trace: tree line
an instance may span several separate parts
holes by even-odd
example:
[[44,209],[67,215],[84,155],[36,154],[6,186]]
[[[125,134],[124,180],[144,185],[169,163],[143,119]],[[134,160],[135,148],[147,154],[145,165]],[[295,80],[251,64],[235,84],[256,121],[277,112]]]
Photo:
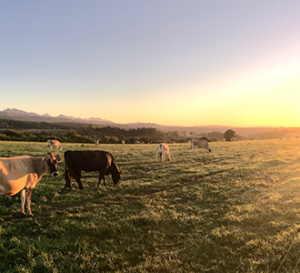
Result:
[[48,139],[56,139],[62,142],[79,143],[94,143],[95,140],[99,140],[100,143],[120,143],[124,140],[127,143],[135,143],[138,141],[142,143],[179,142],[186,142],[195,138],[200,137],[205,138],[209,141],[220,141],[225,140],[229,141],[233,139],[235,135],[234,130],[227,130],[224,134],[220,132],[214,132],[198,135],[191,135],[187,137],[180,136],[178,132],[176,131],[163,132],[155,128],[145,128],[127,129],[116,127],[107,126],[103,127],[99,127],[91,124],[88,125],[84,124],[81,125],[76,123],[72,124],[59,124],[44,122],[35,122],[0,119],[0,140],[13,141],[25,141],[44,142]]
[[0,140],[13,141],[26,141],[45,142],[48,138],[60,140],[61,142],[80,143],[94,143],[95,140],[99,140],[102,143],[119,143],[124,140],[127,143],[134,143],[138,141],[146,143],[151,142],[173,142],[180,141],[177,131],[171,132],[162,132],[155,128],[122,129],[122,128],[109,126],[103,127],[96,127],[91,124],[78,126],[78,124],[70,125],[57,124],[44,122],[34,122],[0,119]]

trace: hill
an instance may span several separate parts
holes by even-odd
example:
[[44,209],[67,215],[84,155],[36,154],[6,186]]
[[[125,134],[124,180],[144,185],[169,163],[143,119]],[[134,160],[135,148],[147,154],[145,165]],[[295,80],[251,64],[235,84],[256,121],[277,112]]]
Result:
[[46,114],[40,115],[32,112],[28,112],[13,108],[13,109],[8,108],[0,112],[0,118],[7,119],[26,121],[39,122],[62,123],[63,122],[84,123],[93,124],[110,125],[114,125],[114,122],[107,120],[99,118],[91,118],[87,119],[77,118],[70,116],[60,115],[56,117],[53,117],[48,114]]

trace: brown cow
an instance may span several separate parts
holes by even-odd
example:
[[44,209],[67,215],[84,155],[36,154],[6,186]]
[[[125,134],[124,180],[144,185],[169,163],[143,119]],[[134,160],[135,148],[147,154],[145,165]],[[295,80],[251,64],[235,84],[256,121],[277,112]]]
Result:
[[97,171],[99,172],[99,181],[98,186],[99,186],[102,178],[106,187],[105,175],[109,174],[111,173],[113,181],[115,186],[117,185],[120,179],[122,173],[120,171],[113,157],[109,152],[97,150],[93,151],[89,150],[81,151],[71,151],[69,150],[64,153],[65,163],[65,178],[66,182],[65,187],[72,187],[71,178],[74,177],[77,182],[80,189],[84,189],[81,182],[81,172],[82,170],[86,172]]
[[28,215],[33,216],[31,209],[31,200],[32,192],[34,188],[41,179],[46,173],[50,173],[54,176],[58,176],[59,174],[57,170],[57,164],[62,161],[62,157],[57,155],[55,156],[50,153],[44,157],[32,157],[28,156],[5,158],[0,158],[0,195],[8,195],[12,196],[20,192],[21,198],[21,212],[25,214],[25,209],[24,207],[27,198],[28,211]]
[[52,139],[48,139],[47,141],[48,149],[51,150],[52,150],[52,147],[56,147],[57,149],[62,150],[61,143],[57,140]]

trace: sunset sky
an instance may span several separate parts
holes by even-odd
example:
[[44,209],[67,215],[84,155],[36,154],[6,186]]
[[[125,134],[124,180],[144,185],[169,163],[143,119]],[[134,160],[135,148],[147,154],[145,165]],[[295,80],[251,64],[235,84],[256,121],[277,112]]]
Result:
[[98,117],[118,123],[149,122],[167,125],[191,126],[196,125],[268,126],[300,126],[300,0],[253,0],[249,1],[233,0],[101,0],[76,0],[48,1],[0,0],[0,111],[10,108],[54,116],[62,114],[82,118]]

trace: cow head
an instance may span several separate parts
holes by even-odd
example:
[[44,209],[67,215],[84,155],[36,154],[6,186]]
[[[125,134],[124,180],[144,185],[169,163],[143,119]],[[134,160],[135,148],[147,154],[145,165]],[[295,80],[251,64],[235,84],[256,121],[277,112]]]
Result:
[[61,156],[57,155],[54,156],[52,153],[48,153],[48,155],[47,156],[43,158],[43,163],[44,161],[47,165],[48,172],[54,176],[58,176],[59,174],[59,172],[57,170],[57,164],[62,161],[63,158]]
[[116,171],[112,172],[112,179],[114,183],[114,187],[115,186],[118,184],[122,174],[123,173],[119,171]]

